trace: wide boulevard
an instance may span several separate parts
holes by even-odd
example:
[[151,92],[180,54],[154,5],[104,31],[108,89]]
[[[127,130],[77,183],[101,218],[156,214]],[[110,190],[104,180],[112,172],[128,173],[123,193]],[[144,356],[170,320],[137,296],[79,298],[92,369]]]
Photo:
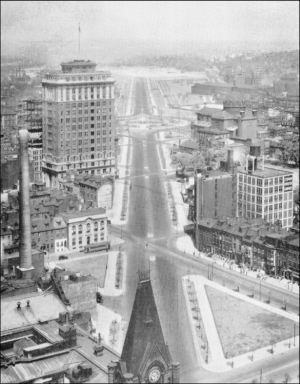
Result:
[[[202,259],[197,259],[177,250],[176,245],[177,232],[172,228],[164,184],[166,176],[161,168],[157,148],[159,143],[156,137],[156,132],[145,128],[141,129],[136,128],[130,130],[132,157],[129,180],[131,185],[128,223],[122,227],[114,226],[113,231],[123,236],[126,241],[123,248],[127,255],[126,292],[123,297],[113,299],[113,304],[122,314],[126,321],[129,321],[138,280],[138,271],[150,269],[152,285],[165,339],[169,346],[173,361],[181,362],[181,382],[240,382],[259,374],[261,368],[264,374],[282,366],[283,372],[287,364],[298,364],[299,347],[283,355],[271,357],[260,362],[254,362],[241,369],[237,369],[221,374],[216,374],[206,371],[204,367],[199,366],[196,357],[181,281],[181,277],[188,274],[196,274],[207,276],[208,271],[207,262]],[[233,288],[239,284],[241,293],[250,294],[254,285],[256,296],[260,290],[259,282],[247,276],[219,267],[214,267],[213,280],[224,284],[228,287]],[[134,98],[134,115],[151,115],[152,108],[145,79],[137,78],[135,83]],[[261,299],[266,301],[270,288],[272,292],[272,305],[281,307],[284,299],[288,299],[288,310],[295,313],[299,313],[299,307],[298,296],[261,284]]]

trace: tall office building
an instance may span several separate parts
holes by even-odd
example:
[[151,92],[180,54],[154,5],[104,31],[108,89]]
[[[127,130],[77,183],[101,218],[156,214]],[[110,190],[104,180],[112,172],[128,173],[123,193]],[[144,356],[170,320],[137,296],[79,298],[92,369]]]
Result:
[[61,72],[46,74],[42,81],[43,93],[43,177],[46,185],[59,189],[59,180],[65,178],[67,171],[72,170],[79,174],[104,175],[115,175],[115,127],[114,104],[114,80],[109,72],[96,71],[96,64],[90,61],[75,60],[61,64]]
[[260,152],[260,146],[250,146],[250,155],[247,156],[246,163],[246,169],[238,172],[237,183],[237,213],[239,217],[254,218],[263,218],[270,223],[274,223],[280,221],[282,228],[287,229],[293,225],[293,172],[285,171],[265,167],[263,163],[263,158]]

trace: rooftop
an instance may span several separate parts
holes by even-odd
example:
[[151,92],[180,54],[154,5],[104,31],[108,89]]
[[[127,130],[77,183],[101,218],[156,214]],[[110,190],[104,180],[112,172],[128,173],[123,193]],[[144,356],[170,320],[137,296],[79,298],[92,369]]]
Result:
[[[1,332],[11,330],[30,325],[35,325],[41,322],[57,319],[59,318],[59,313],[66,311],[66,307],[54,293],[49,293],[45,294],[35,294],[35,296],[27,295],[7,297],[8,298],[1,298]],[[17,304],[20,300],[21,304],[21,309],[17,310]],[[27,307],[26,299],[30,299],[30,307]]]
[[102,215],[106,213],[106,209],[104,208],[98,207],[100,208],[91,208],[83,211],[79,211],[74,213],[62,213],[61,215],[67,222],[72,219],[82,217],[91,217],[93,216],[102,214]]
[[75,60],[67,62],[62,62],[61,65],[76,66],[94,66],[98,65],[96,63],[91,61],[92,60]]
[[[284,171],[279,169],[264,167],[264,170],[260,169],[253,171],[251,173],[252,176],[262,177],[263,178],[281,176],[287,175],[291,175],[294,174],[290,171]],[[247,174],[251,175],[245,170],[239,170],[239,173]]]
[[215,108],[207,107],[205,105],[205,107],[198,111],[197,114],[197,115],[201,114],[202,115],[207,115],[211,116],[216,113],[220,111],[220,109],[219,108]]
[[215,114],[212,115],[212,119],[225,120],[231,120],[235,118],[230,114],[227,112],[223,110],[224,111],[220,111]]
[[58,322],[54,321],[44,324],[36,324],[34,327],[35,331],[36,330],[45,337],[48,341],[49,342],[53,344],[64,340],[59,334],[59,326]]
[[75,183],[81,183],[85,185],[97,188],[106,183],[111,182],[113,181],[113,177],[105,177],[98,175],[100,176],[92,176],[84,175],[86,176],[79,177],[77,176],[75,180]]
[[199,149],[199,146],[197,142],[192,140],[187,140],[180,144],[180,147],[182,147],[196,150]]
[[31,360],[30,362],[18,363],[14,365],[10,365],[6,368],[1,369],[1,383],[7,383],[30,382],[33,380],[55,372],[59,372],[68,368],[72,369],[77,367],[81,363],[87,363],[92,366],[92,374],[88,381],[90,382],[97,379],[96,383],[107,383],[107,374],[105,370],[85,354],[81,351],[74,348],[70,350],[66,350],[38,357]]

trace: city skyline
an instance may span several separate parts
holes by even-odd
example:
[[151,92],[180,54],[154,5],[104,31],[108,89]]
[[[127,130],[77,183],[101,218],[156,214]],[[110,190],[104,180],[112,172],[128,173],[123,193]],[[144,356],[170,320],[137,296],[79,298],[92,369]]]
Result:
[[[226,2],[145,2],[141,3],[123,2],[56,2],[19,2],[2,2],[1,22],[2,26],[1,31],[2,54],[11,53],[28,44],[42,42],[47,45],[48,52],[52,43],[57,45],[51,49],[51,53],[67,47],[70,57],[78,52],[78,27],[80,22],[82,46],[82,58],[90,56],[97,46],[102,55],[111,54],[113,59],[141,54],[188,53],[195,51],[201,54],[205,51],[227,49],[247,51],[255,50],[277,50],[296,49],[299,44],[298,2]],[[109,52],[110,43],[113,47],[114,53]]]

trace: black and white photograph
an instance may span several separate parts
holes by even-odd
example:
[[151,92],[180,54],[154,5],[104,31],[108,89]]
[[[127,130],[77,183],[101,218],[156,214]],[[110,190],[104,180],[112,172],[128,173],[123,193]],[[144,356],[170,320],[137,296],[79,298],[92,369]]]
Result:
[[1,299],[1,384],[109,383],[299,383],[299,36],[299,1],[12,1],[1,1]]

